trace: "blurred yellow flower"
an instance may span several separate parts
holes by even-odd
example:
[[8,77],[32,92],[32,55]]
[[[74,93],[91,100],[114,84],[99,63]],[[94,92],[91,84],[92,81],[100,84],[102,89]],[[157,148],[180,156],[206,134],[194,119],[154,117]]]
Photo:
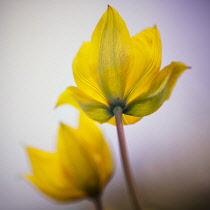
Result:
[[100,195],[111,176],[113,172],[113,163],[109,148],[98,126],[89,118],[85,114],[81,114],[79,125],[80,126],[76,129],[64,124],[60,124],[58,134],[57,151],[53,152],[48,152],[30,147],[26,147],[32,168],[32,173],[25,176],[29,180],[45,194],[58,201],[70,201],[76,199]]
[[73,71],[75,80],[78,87],[68,87],[58,99],[57,106],[63,104],[73,104],[71,94],[75,98],[79,105],[89,117],[101,123],[107,122],[114,123],[113,110],[119,106],[122,110],[124,124],[130,124],[139,120],[144,116],[148,115],[156,111],[162,105],[164,101],[168,99],[177,80],[183,71],[189,67],[180,62],[173,62],[165,67],[160,72],[161,61],[162,57],[161,52],[161,42],[159,33],[156,26],[148,28],[131,37],[124,21],[114,8],[108,6],[97,25],[93,33],[90,41],[83,43],[73,61]]

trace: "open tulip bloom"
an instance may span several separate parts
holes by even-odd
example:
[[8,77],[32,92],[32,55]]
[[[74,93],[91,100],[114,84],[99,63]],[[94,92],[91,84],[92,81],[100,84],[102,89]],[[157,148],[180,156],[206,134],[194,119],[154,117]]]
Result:
[[83,43],[75,57],[73,63],[73,72],[76,83],[78,87],[68,87],[60,97],[56,105],[67,104],[73,104],[71,95],[73,95],[79,105],[89,117],[101,123],[107,122],[114,123],[115,108],[120,108],[123,116],[123,124],[132,124],[139,120],[144,116],[148,115],[154,112],[169,98],[173,88],[180,74],[189,67],[180,62],[173,62],[167,66],[160,70],[161,60],[161,42],[159,33],[156,26],[148,28],[131,37],[124,21],[114,8],[109,6],[101,18],[96,27],[93,33],[90,41]]
[[122,124],[131,124],[136,122],[143,117],[156,111],[170,96],[176,82],[180,75],[189,67],[181,62],[173,62],[166,66],[160,70],[162,56],[161,53],[161,41],[159,32],[156,26],[150,27],[131,37],[124,21],[114,8],[108,6],[95,28],[90,41],[84,42],[75,57],[73,63],[73,72],[77,87],[68,87],[60,96],[56,105],[69,104],[80,107],[90,118],[101,123],[107,122],[112,124],[116,124],[123,163],[126,177],[131,196],[132,196],[135,209],[140,209],[131,175],[126,152],[125,139]]
[[102,123],[107,122],[116,125],[123,166],[126,179],[134,210],[138,210],[142,209],[139,202],[128,160],[123,124],[132,124],[140,120],[141,118],[154,112],[169,98],[179,76],[189,67],[181,62],[173,62],[160,70],[162,56],[161,55],[161,41],[159,32],[156,26],[150,27],[131,37],[124,21],[115,9],[109,6],[95,27],[90,41],[84,42],[75,57],[73,63],[73,72],[77,87],[70,86],[59,96],[56,106],[67,104],[73,105],[81,111],[79,127],[75,129],[65,124],[61,123],[59,128],[58,135],[57,150],[54,152],[48,152],[31,147],[26,148],[32,168],[32,172],[24,176],[29,180],[45,194],[58,201],[70,201],[85,198],[93,199],[97,210],[103,210],[100,197],[113,172],[113,163],[109,148],[99,128],[93,120]]
[[26,147],[32,168],[32,173],[27,175],[26,178],[28,179],[45,194],[58,201],[71,201],[76,199],[87,198],[93,199],[96,204],[100,206],[100,201],[98,200],[105,186],[109,180],[113,172],[113,163],[109,148],[98,126],[89,118],[82,113],[80,120],[79,126],[76,130],[67,125],[61,123],[60,125],[58,134],[57,151],[53,152],[47,152],[31,147]]

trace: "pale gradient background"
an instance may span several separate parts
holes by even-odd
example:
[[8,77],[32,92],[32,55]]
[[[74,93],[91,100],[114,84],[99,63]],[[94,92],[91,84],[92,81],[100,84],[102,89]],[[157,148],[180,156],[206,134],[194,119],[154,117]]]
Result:
[[[210,105],[209,82],[210,72],[210,1],[206,0],[197,1],[167,0],[106,0],[0,0],[0,68],[1,74],[0,81],[0,97],[1,101],[0,114],[1,123],[0,128],[1,141],[0,150],[0,210],[24,210],[91,209],[93,205],[86,200],[79,204],[67,205],[62,205],[52,202],[33,188],[30,184],[21,178],[22,174],[31,170],[28,161],[23,145],[27,144],[51,151],[55,145],[55,140],[58,123],[61,120],[72,125],[76,125],[77,113],[68,107],[64,107],[54,110],[56,100],[60,93],[69,85],[74,85],[71,66],[72,60],[82,42],[90,39],[91,34],[98,20],[109,4],[117,9],[126,22],[132,36],[147,27],[157,24],[161,34],[163,47],[163,56],[162,67],[173,61],[182,61],[193,68],[184,73],[179,80],[170,99],[155,113],[146,117],[141,121],[125,128],[129,153],[132,167],[145,210],[200,210],[209,209],[210,191],[210,130],[209,121]],[[105,124],[102,126],[115,155],[116,167],[116,174],[105,190],[104,199],[106,206],[118,209],[131,209],[121,171],[115,127]]]

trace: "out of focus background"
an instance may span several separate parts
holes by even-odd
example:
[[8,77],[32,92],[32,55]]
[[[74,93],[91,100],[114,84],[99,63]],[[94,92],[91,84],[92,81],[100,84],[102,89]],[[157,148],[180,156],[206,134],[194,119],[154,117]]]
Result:
[[[38,191],[22,178],[23,174],[30,171],[30,166],[23,145],[29,145],[50,151],[55,148],[56,135],[59,120],[74,126],[77,124],[77,112],[72,108],[64,106],[55,110],[54,106],[58,96],[67,86],[75,85],[72,73],[72,60],[83,41],[89,40],[92,32],[99,19],[109,4],[117,9],[127,24],[131,35],[156,24],[160,30],[163,48],[162,67],[173,61],[181,61],[192,67],[180,77],[171,97],[157,112],[144,118],[136,124],[125,127],[129,155],[139,194],[144,210],[210,210],[210,127],[209,123],[210,111],[210,50],[210,0],[128,0],[35,0],[0,0],[0,95],[1,102],[0,107],[0,170],[0,210],[62,210],[69,209],[76,210],[94,208],[89,201],[64,205],[53,202]],[[118,145],[115,127],[104,123],[102,127],[114,154],[116,168],[115,175],[105,190],[103,199],[105,206],[114,209],[121,209],[130,210],[131,208],[123,178],[119,156]]]

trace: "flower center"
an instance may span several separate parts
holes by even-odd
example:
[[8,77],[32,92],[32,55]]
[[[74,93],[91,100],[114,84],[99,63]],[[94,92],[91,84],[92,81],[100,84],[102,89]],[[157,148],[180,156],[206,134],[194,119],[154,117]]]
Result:
[[125,101],[119,98],[119,97],[114,99],[113,99],[111,103],[109,105],[111,111],[113,112],[116,107],[120,107],[122,110],[122,114],[125,107]]

